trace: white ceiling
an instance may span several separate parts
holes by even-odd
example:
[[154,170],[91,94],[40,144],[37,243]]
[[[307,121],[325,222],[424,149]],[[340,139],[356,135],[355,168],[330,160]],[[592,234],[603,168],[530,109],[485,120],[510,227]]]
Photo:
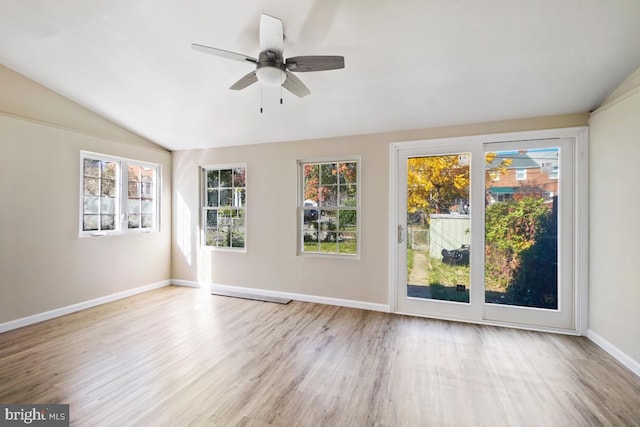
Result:
[[[232,1],[200,0],[0,0],[0,61],[5,65],[133,131],[172,150],[294,140],[412,129],[587,111],[596,108],[615,87],[640,66],[640,0],[240,0]],[[346,69],[298,74],[313,93],[302,100],[284,91],[284,105],[279,105],[280,89],[256,84],[242,91],[231,91],[227,88],[251,69],[251,65],[204,54],[189,48],[195,42],[257,57],[259,20],[261,12],[280,18],[285,25],[285,56],[325,54],[345,56]],[[262,93],[264,113],[259,114]]]

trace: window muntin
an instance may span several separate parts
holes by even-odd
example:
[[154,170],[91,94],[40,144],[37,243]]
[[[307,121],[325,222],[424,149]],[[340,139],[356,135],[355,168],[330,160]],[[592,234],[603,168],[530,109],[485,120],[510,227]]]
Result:
[[159,188],[159,165],[89,152],[81,152],[81,186],[80,237],[97,236],[142,231],[146,232],[158,230]]
[[300,242],[300,252],[305,253],[355,256],[359,255],[359,164],[358,160],[338,160],[334,161],[313,162],[309,161],[300,162],[301,175],[299,212],[301,217]]
[[210,247],[232,249],[246,249],[246,165],[232,165],[230,166],[212,166],[203,168],[203,184],[204,190],[202,220],[204,233],[203,244]]

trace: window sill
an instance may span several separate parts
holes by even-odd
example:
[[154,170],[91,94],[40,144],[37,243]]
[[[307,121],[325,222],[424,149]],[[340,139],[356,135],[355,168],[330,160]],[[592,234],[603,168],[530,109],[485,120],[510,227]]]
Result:
[[303,252],[298,252],[298,256],[304,257],[315,258],[327,258],[331,259],[352,260],[361,260],[360,254],[349,254],[327,253]]
[[246,253],[248,249],[244,248],[240,248],[222,247],[203,245],[202,248],[206,250],[218,252],[239,253]]
[[130,235],[147,234],[154,234],[160,231],[157,229],[146,229],[142,230],[132,229],[133,230],[119,231],[81,231],[79,235],[80,238],[95,238],[99,237],[122,236]]

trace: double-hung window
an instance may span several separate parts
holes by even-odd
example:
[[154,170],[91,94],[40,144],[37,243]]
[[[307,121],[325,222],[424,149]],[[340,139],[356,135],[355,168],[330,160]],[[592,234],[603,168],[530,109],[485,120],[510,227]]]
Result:
[[147,232],[159,230],[159,198],[160,190],[159,179],[160,165],[151,163],[83,151],[81,155],[80,237],[127,233],[125,232]]
[[304,254],[309,253],[334,255],[355,256],[359,255],[359,225],[360,195],[359,160],[355,158],[348,158],[324,161],[299,161],[299,213],[300,217],[299,237],[300,247],[299,252]]
[[244,250],[246,246],[246,177],[247,168],[245,164],[234,164],[236,165],[208,166],[202,168],[203,203],[202,208],[203,242],[205,246],[235,250]]

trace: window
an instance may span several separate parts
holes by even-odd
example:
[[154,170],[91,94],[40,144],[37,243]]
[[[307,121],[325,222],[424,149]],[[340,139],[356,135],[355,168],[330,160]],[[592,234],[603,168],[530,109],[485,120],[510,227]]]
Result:
[[137,231],[150,232],[158,229],[159,184],[159,165],[88,152],[81,152],[81,203],[80,236],[97,236]]
[[217,248],[238,249],[245,249],[246,243],[246,165],[231,165],[229,166],[219,166],[203,167],[202,175],[204,192],[203,197],[202,220],[204,234],[203,241],[204,245]]
[[359,213],[359,161],[355,159],[314,162],[300,162],[300,190],[299,194],[300,236],[300,253],[307,253],[357,256],[359,252],[359,227],[358,223]]
[[127,215],[128,221],[127,225],[128,229],[149,229],[155,227],[156,209],[156,194],[155,190],[156,174],[156,168],[149,166],[129,163],[128,168],[128,194]]
[[498,202],[506,202],[513,199],[514,198],[514,194],[512,193],[506,193],[502,194],[496,194],[495,197],[495,201]]
[[517,169],[516,172],[516,180],[526,180],[527,175],[526,171],[527,173],[526,169]]

